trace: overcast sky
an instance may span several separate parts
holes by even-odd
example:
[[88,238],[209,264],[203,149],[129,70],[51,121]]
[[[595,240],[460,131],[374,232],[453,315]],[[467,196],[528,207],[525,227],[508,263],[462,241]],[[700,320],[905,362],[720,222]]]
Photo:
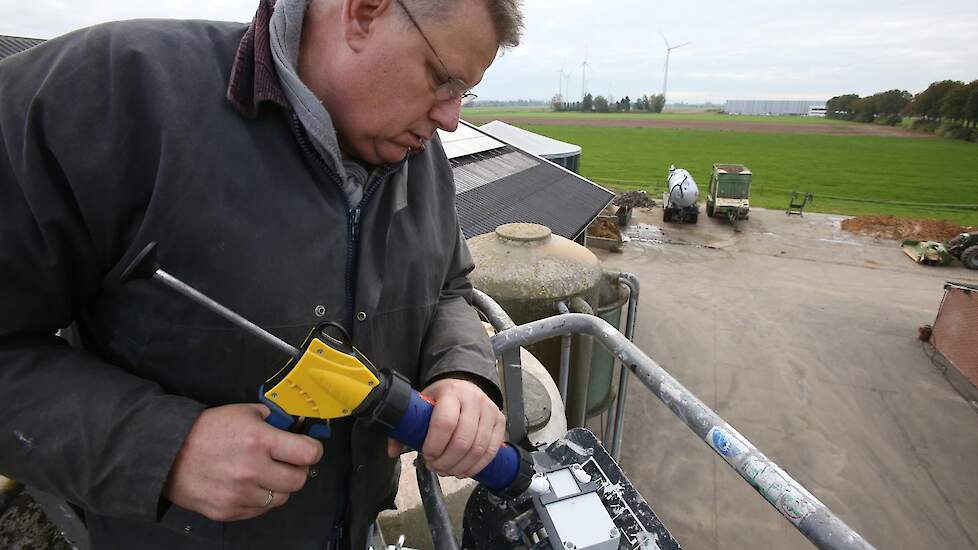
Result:
[[[593,68],[586,81],[593,95],[635,96],[662,91],[665,50],[659,31],[673,44],[692,42],[671,54],[668,89],[669,101],[701,102],[734,99],[824,99],[849,91],[863,95],[894,88],[918,92],[934,81],[948,78],[966,81],[978,79],[978,0],[844,0],[755,0],[654,2],[647,0],[527,0],[525,33],[522,46],[503,55],[490,69],[477,91],[481,99],[547,99],[556,93],[561,69],[571,74],[564,87],[572,101],[581,97],[581,64],[586,55]],[[141,17],[195,18],[250,21],[258,0],[163,0],[146,2],[95,0],[80,2],[49,0],[0,0],[0,34],[46,38],[103,21]]]

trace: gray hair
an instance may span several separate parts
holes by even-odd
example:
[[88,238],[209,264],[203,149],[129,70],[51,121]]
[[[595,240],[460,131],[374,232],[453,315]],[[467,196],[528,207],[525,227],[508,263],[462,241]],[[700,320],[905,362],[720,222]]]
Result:
[[[479,0],[484,4],[490,15],[497,38],[497,44],[503,48],[513,48],[519,45],[523,27],[522,0]],[[457,5],[458,0],[402,0],[408,7],[413,15],[419,19],[430,19],[438,17],[443,17]]]

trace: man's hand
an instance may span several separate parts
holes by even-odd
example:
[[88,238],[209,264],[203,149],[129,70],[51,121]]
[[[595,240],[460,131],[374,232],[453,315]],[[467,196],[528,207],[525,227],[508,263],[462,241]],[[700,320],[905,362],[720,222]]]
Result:
[[[421,452],[430,470],[442,476],[450,475],[462,478],[471,477],[483,469],[494,457],[503,443],[505,428],[505,416],[476,384],[461,379],[444,378],[429,385],[422,393],[436,402],[432,414],[428,432]],[[403,446],[391,439],[389,446],[389,455],[395,458]]]
[[280,430],[265,423],[264,418],[270,411],[262,404],[235,404],[206,409],[194,423],[173,464],[164,494],[171,502],[183,508],[195,511],[215,521],[230,521],[252,518],[286,502],[290,494],[302,488],[307,478],[309,465],[319,461],[323,453],[322,444],[313,438]]

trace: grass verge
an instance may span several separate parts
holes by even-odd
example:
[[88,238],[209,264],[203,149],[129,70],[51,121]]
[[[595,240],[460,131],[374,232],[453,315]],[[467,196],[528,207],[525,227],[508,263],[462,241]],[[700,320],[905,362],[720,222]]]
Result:
[[701,196],[705,199],[712,164],[722,162],[745,163],[753,172],[752,204],[766,208],[786,208],[791,191],[812,192],[816,199],[807,209],[814,211],[851,215],[882,214],[914,218],[942,218],[964,225],[978,225],[978,209],[955,208],[945,205],[975,205],[978,201],[978,145],[950,140],[876,137],[703,131],[682,129],[531,125],[519,125],[531,131],[583,147],[581,174],[618,191],[640,189],[659,194],[665,190],[664,181],[670,164],[689,169],[699,185]]

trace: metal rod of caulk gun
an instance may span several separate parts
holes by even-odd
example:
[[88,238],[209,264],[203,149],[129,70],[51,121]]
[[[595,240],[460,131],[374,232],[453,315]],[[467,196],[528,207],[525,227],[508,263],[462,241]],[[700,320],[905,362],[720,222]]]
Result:
[[119,279],[122,284],[135,279],[155,279],[207,309],[222,316],[233,324],[295,359],[302,358],[302,352],[199,291],[163,270],[156,259],[156,242],[150,242],[140,252],[120,275]]
[[153,272],[152,277],[210,310],[220,315],[238,327],[246,331],[294,358],[299,358],[303,355],[299,350],[246,319],[238,314],[212,299],[167,272],[160,267]]

